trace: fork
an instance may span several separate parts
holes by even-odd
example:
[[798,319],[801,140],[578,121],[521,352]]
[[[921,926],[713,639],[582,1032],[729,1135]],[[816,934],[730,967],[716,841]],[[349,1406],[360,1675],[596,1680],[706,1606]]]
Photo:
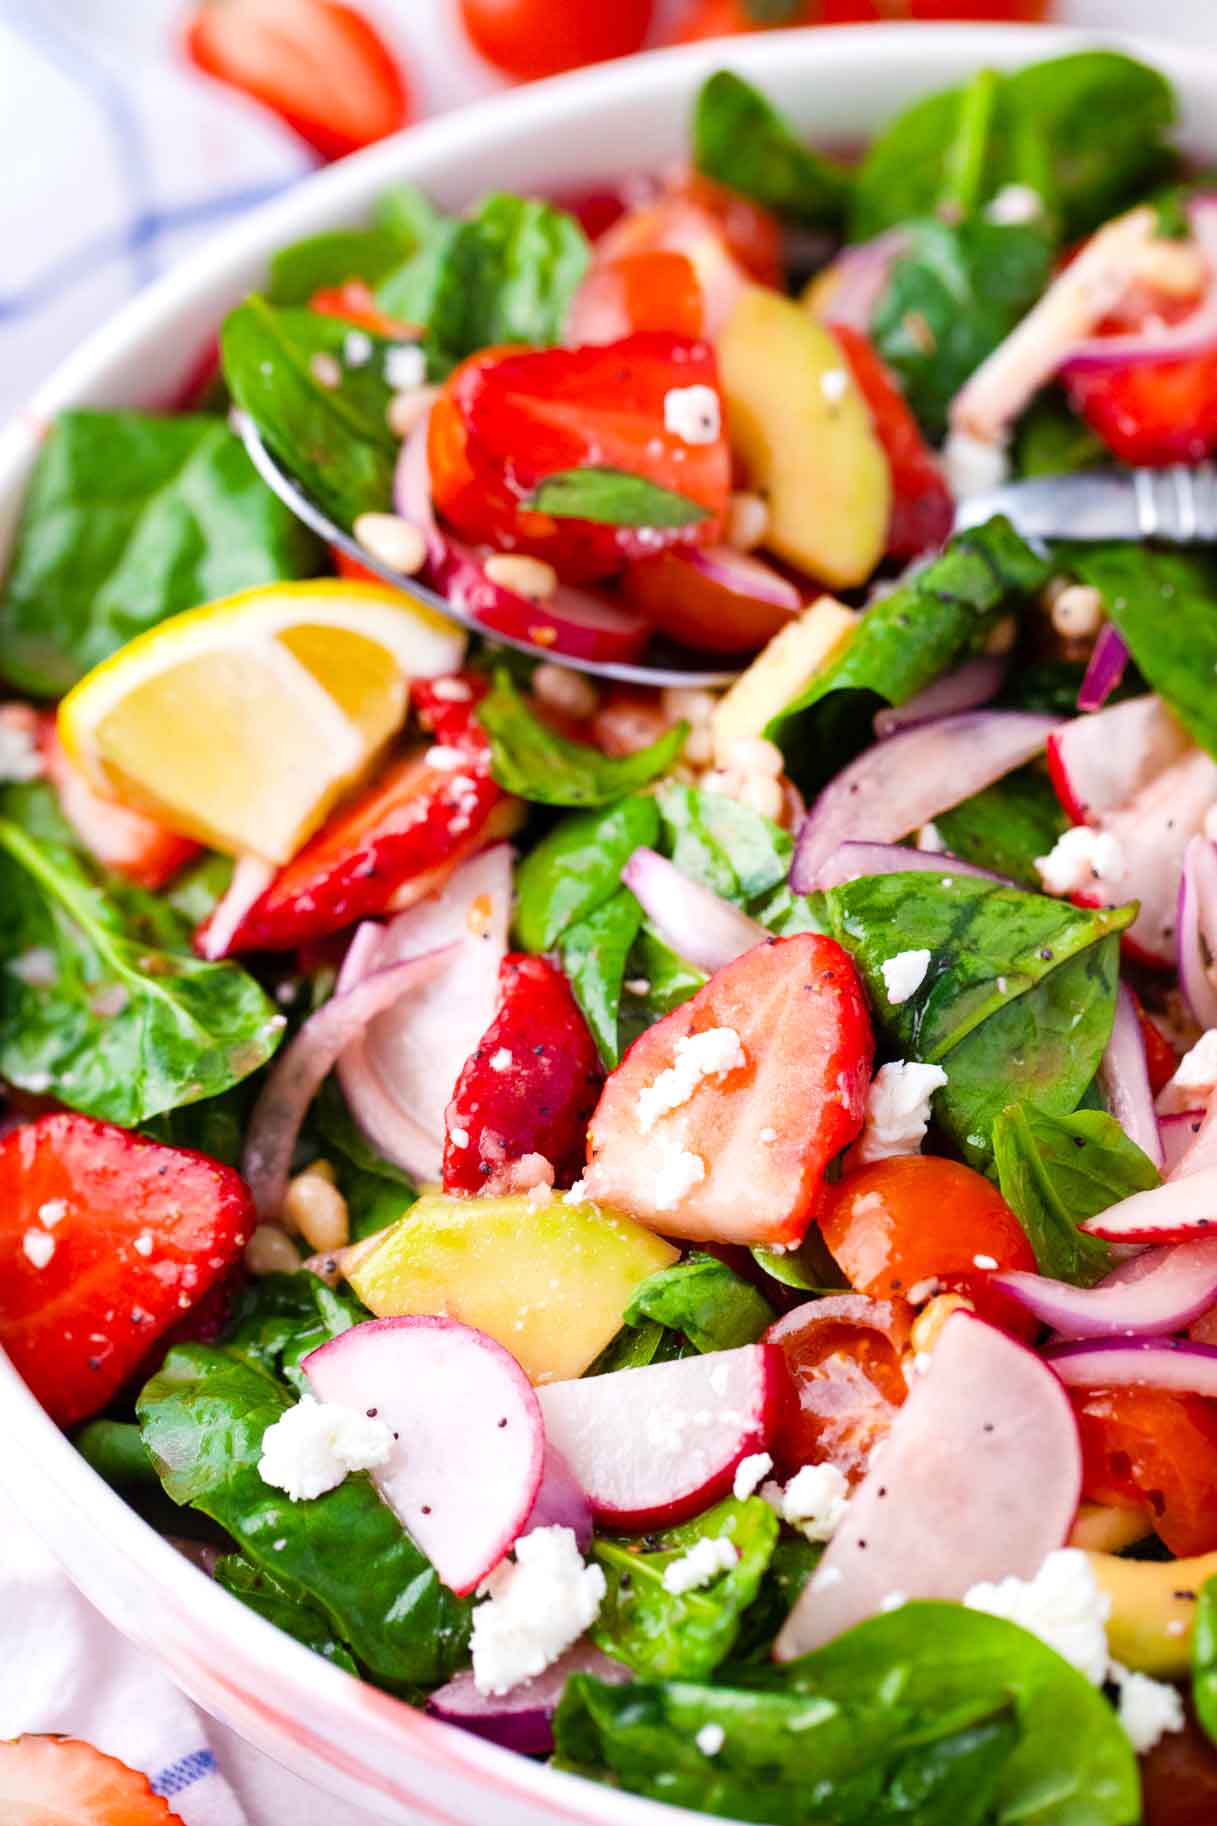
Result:
[[1194,467],[1180,465],[1156,469],[1096,469],[1063,476],[1039,477],[1005,485],[965,499],[956,508],[955,531],[977,526],[995,514],[1006,514],[1018,532],[1027,538],[1096,541],[1115,539],[1157,540],[1171,544],[1217,543],[1217,465],[1208,463]]

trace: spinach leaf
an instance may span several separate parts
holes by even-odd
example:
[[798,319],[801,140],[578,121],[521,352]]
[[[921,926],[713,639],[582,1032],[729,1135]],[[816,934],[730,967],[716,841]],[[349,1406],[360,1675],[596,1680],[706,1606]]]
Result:
[[1217,1578],[1210,1578],[1201,1588],[1198,1596],[1193,1626],[1192,1645],[1192,1699],[1197,1720],[1210,1740],[1217,1745]]
[[980,651],[1001,613],[1021,605],[1046,584],[1054,568],[1015,533],[1009,521],[999,515],[984,525],[954,536],[942,555],[870,607],[849,642],[769,724],[764,733],[783,748],[790,771],[807,791],[816,789],[869,741],[872,713],[883,705],[903,705],[940,675]]
[[899,378],[904,393],[922,428],[934,439],[946,433],[950,403],[963,384],[1004,339],[1041,294],[1050,275],[1052,244],[1040,225],[1005,225],[974,218],[954,225],[929,217],[906,225],[909,250],[896,260],[869,326],[874,347]]
[[685,1260],[646,1278],[635,1290],[622,1318],[629,1327],[651,1320],[682,1333],[700,1353],[726,1350],[756,1342],[776,1316],[760,1292],[724,1263],[709,1255],[696,1253]]
[[716,893],[755,911],[755,903],[785,882],[793,849],[793,839],[777,825],[734,800],[713,792],[669,782],[655,794],[660,820],[658,847],[680,870]]
[[633,472],[606,467],[589,466],[552,473],[544,479],[522,505],[526,508],[560,518],[569,517],[605,524],[659,528],[684,527],[708,518],[708,510],[690,498],[660,486]]
[[1063,394],[1054,389],[1040,393],[1019,421],[1014,434],[1011,457],[1014,474],[1019,479],[1048,475],[1073,473],[1110,460],[1110,454],[1102,441],[1084,420],[1072,410]]
[[757,1664],[767,1671],[771,1664],[774,1640],[793,1609],[822,1556],[823,1544],[810,1542],[801,1534],[786,1530],[779,1536],[755,1599],[741,1619],[739,1633],[728,1662],[720,1668],[719,1678],[727,1685],[746,1683],[744,1670]]
[[351,1295],[338,1292],[310,1272],[303,1270],[296,1273],[266,1275],[245,1284],[237,1295],[223,1337],[224,1352],[288,1383],[300,1394],[310,1391],[300,1365],[309,1352],[370,1317],[365,1308]]
[[444,1681],[465,1659],[471,1607],[450,1594],[364,1474],[350,1474],[341,1486],[318,1498],[296,1503],[262,1481],[258,1471],[263,1434],[291,1406],[288,1391],[266,1372],[224,1350],[201,1345],[175,1346],[138,1398],[136,1415],[167,1495],[178,1505],[193,1505],[229,1532],[244,1557],[293,1596],[316,1605],[334,1632],[378,1685],[408,1691]]
[[[1021,667],[1007,680],[996,706],[1002,708],[1038,711],[1070,717],[1077,715],[1077,699],[1086,671],[1085,663],[1045,658]],[[1118,689],[1121,696],[1127,688],[1126,683]]]
[[610,1071],[618,1062],[621,1051],[618,1014],[629,955],[641,923],[642,911],[632,892],[623,885],[607,900],[567,929],[560,943],[560,961],[594,1038],[602,1060]]
[[653,1362],[669,1361],[697,1354],[683,1337],[652,1321],[645,1321],[638,1328],[623,1327],[583,1374],[590,1376],[610,1373],[623,1369],[642,1367]]
[[1060,548],[1068,569],[1101,592],[1109,617],[1121,633],[1141,674],[1170,707],[1200,746],[1217,758],[1217,696],[1212,683],[1217,670],[1217,619],[1212,610],[1217,594],[1217,560],[1207,554],[1115,543],[1107,545],[1071,545]]
[[213,1575],[219,1585],[268,1621],[336,1665],[353,1674],[359,1671],[355,1661],[336,1635],[320,1607],[295,1595],[272,1576],[239,1554],[228,1554],[217,1560]]
[[842,220],[850,192],[850,176],[843,167],[805,147],[778,111],[757,90],[734,73],[723,68],[708,78],[696,97],[691,128],[693,162],[697,170],[791,220],[810,225],[836,226]]
[[381,225],[359,230],[337,230],[321,233],[278,250],[271,258],[267,288],[268,301],[277,307],[305,307],[317,291],[339,287],[350,280],[360,280],[372,288],[398,268],[412,249],[391,228]]
[[253,978],[231,963],[204,963],[190,951],[189,931],[165,901],[105,875],[38,824],[48,789],[38,787],[6,791],[0,833],[0,1074],[11,1083],[38,1093],[50,1092],[71,1107],[131,1128],[183,1105],[214,1098],[264,1064],[279,1043],[284,1021]]
[[222,1094],[161,1113],[140,1125],[144,1134],[169,1146],[195,1149],[224,1164],[236,1167],[240,1163],[245,1129],[257,1087],[254,1079],[246,1079]]
[[318,569],[321,547],[259,479],[236,436],[221,418],[193,414],[162,418],[137,413],[78,410],[61,414],[42,444],[24,500],[11,563],[0,600],[0,637],[5,677],[33,695],[57,696],[132,638],[173,614],[248,587],[311,575]]
[[623,1052],[640,1033],[687,1000],[707,982],[706,974],[680,958],[644,921],[640,928],[628,961],[623,995],[618,1004],[618,1030],[620,1047]]
[[523,859],[516,870],[516,934],[523,948],[537,953],[551,949],[568,929],[619,892],[621,871],[636,848],[655,846],[659,831],[659,812],[653,796],[630,796],[605,808],[564,817]]
[[[756,1597],[778,1537],[778,1519],[769,1504],[757,1497],[720,1503],[694,1519],[647,1538],[646,1551],[639,1552],[637,1543],[601,1538],[594,1543],[590,1554],[606,1573],[607,1595],[590,1635],[599,1647],[645,1677],[706,1679],[730,1651],[738,1634],[740,1617]],[[705,1586],[677,1595],[664,1588],[664,1573],[700,1540],[728,1538],[740,1554],[737,1564]]]
[[[391,392],[384,374],[384,351],[391,345],[373,336],[373,358],[352,368],[343,361],[350,324],[309,310],[276,308],[255,294],[229,314],[220,333],[224,375],[235,402],[254,421],[268,449],[316,503],[347,531],[361,512],[386,510],[391,504],[393,475],[398,445],[385,420]],[[336,370],[339,384],[328,384]]]
[[1068,825],[1046,773],[1033,764],[1013,772],[935,819],[935,826],[949,851],[958,858],[1011,878],[1031,891],[1039,891],[1041,883],[1033,861],[1047,854]]
[[136,1485],[158,1482],[155,1468],[144,1444],[138,1427],[133,1423],[100,1418],[88,1422],[75,1433],[73,1442],[82,1457],[111,1486],[121,1489]]
[[1080,1230],[1079,1225],[1124,1198],[1158,1185],[1161,1177],[1151,1161],[1107,1112],[1082,1109],[1071,1115],[1050,1115],[1028,1103],[1019,1103],[1002,1110],[993,1125],[993,1149],[1001,1193],[1026,1229],[1041,1274],[1087,1287],[1094,1284],[1113,1266],[1110,1245]]
[[570,806],[605,805],[652,782],[676,763],[689,728],[682,721],[644,749],[625,756],[608,756],[589,745],[564,738],[540,721],[525,704],[506,669],[496,670],[494,688],[478,707],[477,715],[491,742],[493,778],[507,791],[540,803]]

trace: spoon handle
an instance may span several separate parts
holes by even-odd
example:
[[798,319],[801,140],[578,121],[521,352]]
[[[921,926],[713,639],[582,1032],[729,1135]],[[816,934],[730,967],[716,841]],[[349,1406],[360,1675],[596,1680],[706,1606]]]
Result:
[[1160,469],[1099,469],[1058,477],[1042,477],[1010,484],[963,501],[956,512],[956,531],[979,524],[997,513],[1006,513],[1019,533],[1028,538],[1097,541],[1113,539],[1150,539],[1172,544],[1217,543],[1217,465],[1209,463],[1193,467],[1179,465]]

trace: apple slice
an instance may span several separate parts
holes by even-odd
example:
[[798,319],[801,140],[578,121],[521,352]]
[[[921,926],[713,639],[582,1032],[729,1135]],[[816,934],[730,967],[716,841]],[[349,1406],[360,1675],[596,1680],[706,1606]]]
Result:
[[775,1657],[784,1662],[809,1652],[900,1598],[959,1599],[979,1581],[1033,1577],[1049,1552],[1064,1545],[1075,1517],[1081,1486],[1081,1457],[1074,1414],[1053,1372],[1031,1352],[991,1325],[961,1311],[948,1318],[925,1374],[917,1379],[846,1509],[845,1517],[775,1643]]
[[473,1328],[442,1317],[418,1316],[369,1321],[356,1326],[307,1355],[302,1367],[317,1398],[380,1416],[393,1431],[395,1442],[388,1461],[371,1474],[382,1497],[433,1564],[442,1582],[458,1595],[469,1594],[512,1548],[532,1512],[542,1481],[545,1435],[538,1399],[521,1368],[504,1348]]
[[620,1529],[638,1529],[675,1523],[700,1511],[729,1492],[735,1471],[743,1458],[768,1448],[789,1387],[783,1354],[775,1345],[756,1345],[545,1386],[537,1391],[549,1443],[561,1454],[580,1483],[598,1519]]
[[1186,733],[1156,694],[1123,701],[1105,710],[1075,718],[1048,736],[1047,753],[1050,775],[1063,808],[1074,823],[1099,823],[1104,814],[1128,803],[1155,778],[1183,756],[1191,744]]

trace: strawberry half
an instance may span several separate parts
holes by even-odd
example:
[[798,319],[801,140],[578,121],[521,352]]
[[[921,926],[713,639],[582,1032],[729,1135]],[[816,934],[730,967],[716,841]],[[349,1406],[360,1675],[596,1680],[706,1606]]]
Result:
[[0,1817],[6,1826],[184,1826],[179,1815],[170,1810],[167,1801],[152,1792],[147,1777],[80,1740],[61,1736],[28,1734],[0,1744]]
[[500,967],[500,1008],[483,1039],[463,1069],[446,1112],[443,1182],[445,1192],[464,1194],[499,1193],[518,1188],[511,1168],[529,1156],[540,1156],[553,1167],[557,1184],[575,1179],[583,1162],[588,1122],[604,1078],[594,1041],[563,972],[543,957],[509,953]]
[[14,1129],[0,1140],[0,1341],[36,1396],[59,1424],[68,1426],[101,1410],[144,1360],[152,1344],[179,1321],[238,1261],[256,1222],[249,1192],[237,1172],[195,1151],[165,1146],[126,1130],[73,1112],[59,1112]]
[[[695,996],[640,1036],[608,1080],[590,1126],[587,1195],[669,1236],[750,1245],[792,1244],[800,1241],[820,1199],[826,1166],[862,1129],[872,1061],[872,1035],[865,997],[854,963],[835,941],[812,933],[765,941],[715,973]],[[720,1061],[734,1052],[736,1062],[708,1069],[703,1076],[692,1066],[701,1049],[679,1046],[716,1029]]]

